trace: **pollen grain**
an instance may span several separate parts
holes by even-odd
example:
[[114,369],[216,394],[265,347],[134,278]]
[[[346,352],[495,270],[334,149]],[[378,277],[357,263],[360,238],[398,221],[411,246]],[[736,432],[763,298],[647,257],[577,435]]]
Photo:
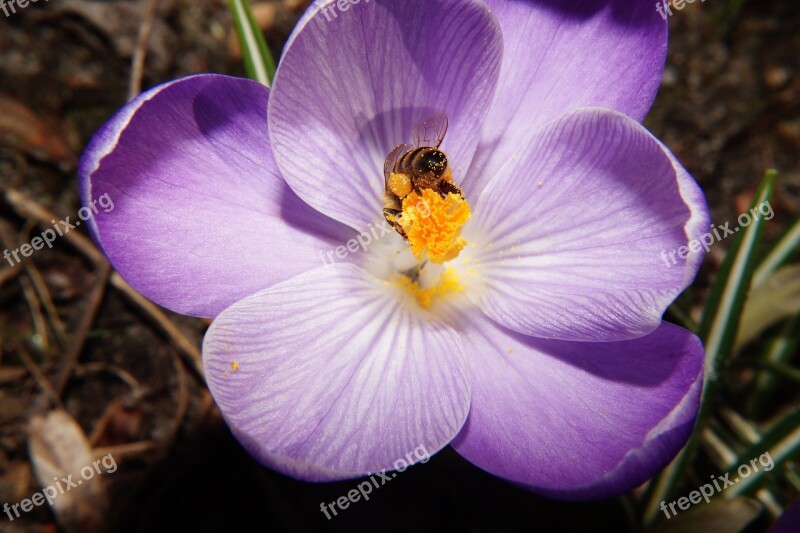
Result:
[[459,280],[457,275],[454,270],[448,268],[441,274],[438,284],[429,288],[421,288],[418,281],[412,280],[408,277],[404,275],[396,275],[393,281],[402,288],[408,291],[422,308],[429,309],[436,299],[452,293],[462,293],[464,289]]
[[456,258],[467,243],[460,235],[462,227],[471,218],[471,209],[469,203],[458,194],[450,193],[443,198],[438,192],[430,189],[424,189],[419,193],[413,191],[404,198],[402,214],[399,221],[407,237],[413,253],[420,261],[427,259],[433,263],[440,264]]

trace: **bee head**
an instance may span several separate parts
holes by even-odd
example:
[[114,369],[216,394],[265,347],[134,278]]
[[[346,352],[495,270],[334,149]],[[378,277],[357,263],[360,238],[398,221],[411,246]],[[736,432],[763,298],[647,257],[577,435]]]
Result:
[[425,153],[420,162],[421,166],[426,170],[431,172],[438,176],[440,176],[445,170],[447,166],[447,157],[442,151],[435,149]]

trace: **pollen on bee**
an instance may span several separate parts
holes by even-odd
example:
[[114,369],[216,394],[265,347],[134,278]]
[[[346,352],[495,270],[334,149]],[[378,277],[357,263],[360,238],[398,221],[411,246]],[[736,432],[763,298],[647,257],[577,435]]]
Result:
[[401,173],[390,173],[388,180],[388,184],[390,191],[400,198],[403,198],[411,192],[411,183],[408,175]]
[[403,200],[403,210],[399,222],[402,226],[414,255],[421,261],[427,259],[433,263],[440,264],[456,258],[467,243],[460,235],[462,227],[471,218],[471,209],[469,204],[461,195],[450,193],[443,197],[436,191],[429,189],[424,189],[419,193],[412,191]]
[[449,165],[442,175],[442,179],[446,182],[451,183],[453,183],[453,174],[452,169]]

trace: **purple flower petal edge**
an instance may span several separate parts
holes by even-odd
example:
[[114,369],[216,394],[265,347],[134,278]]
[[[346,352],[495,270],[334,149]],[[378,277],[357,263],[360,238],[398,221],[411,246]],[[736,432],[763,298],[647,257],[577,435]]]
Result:
[[138,292],[173,311],[196,316],[213,316],[239,299],[292,276],[323,264],[321,254],[351,237],[349,229],[311,209],[295,195],[281,177],[274,164],[267,133],[268,88],[248,80],[215,75],[202,75],[185,78],[154,88],[127,105],[98,132],[83,155],[79,172],[83,203],[87,206],[106,194],[114,204],[113,210],[99,212],[92,220],[92,233],[116,269]]
[[667,46],[667,25],[654,8],[654,3],[647,0],[572,0],[565,2],[550,0],[485,0],[498,18],[506,44],[498,87],[469,176],[463,184],[468,194],[478,190],[508,161],[522,155],[534,135],[547,124],[564,114],[580,107],[608,107],[641,122],[649,110],[660,84],[665,62]]
[[629,341],[602,343],[551,341],[521,336],[485,320],[474,320],[464,342],[471,347],[469,360],[473,386],[472,404],[468,420],[453,445],[461,455],[487,471],[525,486],[538,493],[560,499],[589,499],[609,497],[630,491],[660,471],[677,453],[690,436],[698,408],[703,379],[703,348],[698,338],[682,328],[665,322],[649,336]]
[[[430,455],[447,445],[461,428],[469,410],[470,382],[464,350],[457,333],[442,322],[407,310],[399,297],[382,282],[354,265],[337,264],[313,270],[239,301],[217,316],[204,339],[203,352],[207,383],[228,424],[245,448],[263,464],[301,480],[322,481],[351,478],[398,467],[398,460],[409,462],[408,454],[421,447]],[[413,462],[424,458],[416,453]]]
[[540,131],[522,157],[508,164],[484,189],[474,205],[474,219],[463,233],[472,246],[465,260],[486,287],[478,303],[491,318],[516,331],[538,337],[582,341],[615,341],[643,336],[657,328],[667,307],[693,279],[704,255],[702,248],[683,259],[675,253],[698,237],[709,220],[707,204],[697,184],[661,143],[636,121],[612,110],[587,108],[570,112]]
[[300,22],[286,48],[275,78],[270,98],[269,127],[275,158],[283,176],[301,198],[325,214],[360,231],[382,216],[382,197],[385,187],[383,168],[385,159],[395,145],[412,142],[412,130],[417,123],[434,112],[445,112],[451,124],[443,144],[457,182],[466,175],[498,77],[502,53],[502,36],[496,20],[480,0],[404,0],[400,2],[374,2],[351,5],[347,11],[339,11],[332,1],[314,4]]

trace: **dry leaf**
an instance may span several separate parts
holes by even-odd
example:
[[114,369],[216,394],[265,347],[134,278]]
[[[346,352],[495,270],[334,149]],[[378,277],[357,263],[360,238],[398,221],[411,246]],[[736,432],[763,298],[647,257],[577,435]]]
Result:
[[46,496],[51,504],[59,522],[66,531],[102,531],[103,518],[108,506],[108,500],[104,487],[104,481],[101,474],[97,472],[94,463],[95,459],[89,441],[78,423],[66,411],[52,411],[45,416],[38,415],[32,419],[29,428],[29,453],[34,472],[42,488],[40,492]]

